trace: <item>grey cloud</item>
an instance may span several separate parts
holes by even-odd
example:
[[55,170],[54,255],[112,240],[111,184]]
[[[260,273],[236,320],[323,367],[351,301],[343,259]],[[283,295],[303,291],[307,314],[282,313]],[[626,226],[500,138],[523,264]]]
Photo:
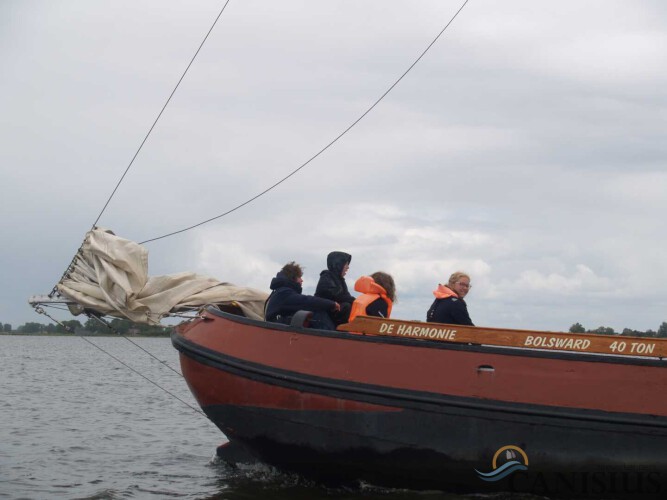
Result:
[[[476,322],[493,326],[564,329],[577,320],[592,328],[604,323],[617,328],[656,328],[664,318],[666,268],[660,250],[666,245],[662,216],[666,211],[665,122],[665,8],[661,2],[562,2],[556,3],[472,1],[446,34],[393,92],[340,142],[280,188],[230,216],[194,232],[149,244],[152,274],[194,270],[262,285],[288,259],[302,260],[312,283],[331,249],[347,248],[355,254],[353,273],[388,268],[406,284],[395,314],[420,319],[431,298],[430,292],[451,266],[469,266],[477,272],[470,307]],[[119,234],[138,241],[178,229],[223,212],[253,196],[293,170],[341,132],[384,92],[441,28],[457,6],[438,2],[339,2],[331,3],[254,1],[230,5],[100,222]],[[0,58],[9,77],[0,81],[2,199],[2,276],[12,284],[0,296],[0,322],[39,321],[24,304],[28,294],[50,291],[106,200],[219,9],[217,1],[199,1],[185,7],[177,2],[115,2],[112,7],[72,1],[64,4],[10,2],[0,5]],[[572,283],[567,295],[543,284]],[[580,265],[592,271],[579,277]],[[368,207],[389,207],[375,214]],[[248,254],[247,269],[239,257]]]

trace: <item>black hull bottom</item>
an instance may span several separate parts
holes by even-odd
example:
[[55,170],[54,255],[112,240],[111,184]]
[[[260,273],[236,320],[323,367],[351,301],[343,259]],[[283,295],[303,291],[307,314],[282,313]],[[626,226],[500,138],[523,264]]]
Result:
[[[203,408],[207,414],[231,441],[242,444],[261,461],[323,482],[364,480],[375,485],[416,489],[437,489],[459,492],[517,492],[568,498],[576,497],[646,499],[667,498],[667,450],[663,445],[667,437],[667,429],[586,421],[568,422],[561,418],[524,416],[509,413],[501,416],[496,412],[452,409],[446,413],[409,409],[381,412],[299,411],[242,406],[218,405]],[[497,467],[493,466],[494,455],[503,448],[519,449],[525,452],[525,458],[513,452],[521,466],[504,477],[498,473],[505,455],[497,457]],[[480,473],[493,475],[484,480]]]

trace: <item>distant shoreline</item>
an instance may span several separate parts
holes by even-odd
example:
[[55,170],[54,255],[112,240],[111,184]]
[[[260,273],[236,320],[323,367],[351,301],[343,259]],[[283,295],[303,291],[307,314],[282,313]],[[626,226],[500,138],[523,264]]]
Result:
[[111,334],[100,334],[87,332],[83,333],[49,333],[45,332],[41,333],[6,332],[5,332],[0,332],[0,336],[23,336],[56,337],[66,336],[69,337],[120,337],[143,338],[153,337],[156,338],[166,338],[170,337],[170,333],[160,334],[131,335]]

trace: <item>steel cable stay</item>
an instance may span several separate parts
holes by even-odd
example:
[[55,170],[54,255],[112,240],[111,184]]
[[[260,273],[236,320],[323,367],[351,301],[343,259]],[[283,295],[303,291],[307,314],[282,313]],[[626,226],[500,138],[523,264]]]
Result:
[[[104,205],[90,229],[94,229],[97,224],[129,171],[140,152],[172,98],[182,82],[191,66],[228,5],[231,0],[226,1],[191,59],[154,121],[122,175]],[[86,240],[84,240],[70,263],[64,272],[58,283],[64,279],[71,270],[82,247]],[[51,297],[57,293],[56,285],[48,296]]]
[[[140,245],[182,233],[221,218],[251,203],[274,189],[299,172],[326,151],[343,137],[374,109],[404,78],[426,54],[439,39],[453,22],[470,0],[465,0],[459,8],[442,29],[414,61],[384,93],[364,112],[337,136],[302,164],[298,167],[266,189],[231,209],[221,214],[185,228],[160,236],[142,241]],[[169,96],[107,200],[92,226],[90,230],[94,229],[134,163],[140,152],[193,63],[230,1],[227,0],[221,9],[213,23]],[[41,305],[34,304],[34,309],[39,313],[45,315],[55,322],[84,340],[154,385],[200,414],[206,416],[204,412],[194,407],[88,339],[84,336],[77,334],[68,327],[45,312]],[[114,330],[112,326],[98,316],[89,314],[88,316],[99,321],[116,333],[177,374],[182,377],[182,374],[127,337]],[[68,276],[83,248],[84,240],[58,282],[59,283]],[[48,297],[51,298],[58,293],[56,284]]]
[[[34,308],[37,313],[45,315],[53,321],[61,326],[67,331],[77,336],[130,370],[183,404],[187,406],[194,411],[205,416],[207,418],[209,417],[202,411],[191,405],[175,394],[143,374],[117,357],[90,340],[90,339],[85,336],[78,334],[72,329],[50,315],[40,306],[35,306]],[[167,364],[163,362],[149,352],[142,348],[142,350],[160,362],[160,364],[168,367],[181,376],[183,376]],[[135,346],[139,347],[137,343],[132,342]],[[132,341],[128,338],[123,336],[127,340]]]
[[182,378],[183,378],[182,373],[175,369],[165,361],[161,360],[150,352],[126,336],[121,334],[116,330],[106,321],[100,317],[96,315],[92,314],[87,314],[88,318],[94,319],[118,335],[125,339],[136,347],[143,351],[164,366],[168,368]]
[[185,232],[226,216],[247,205],[271,191],[293,176],[309,164],[336,143],[354,127],[376,107],[401,81],[425,55],[438,40],[452,23],[470,0],[465,0],[461,6],[437,35],[415,60],[385,92],[364,112],[336,137],[306,161],[298,167],[266,189],[256,195],[223,213],[187,227],[156,237],[141,241],[140,244],[143,244],[155,241]]
[[[132,158],[104,205],[91,228],[92,230],[96,226],[139,154],[186,75],[226,8],[231,0],[226,0],[220,11],[174,87]],[[115,356],[105,350],[84,336],[78,334],[68,327],[48,314],[41,306],[35,305],[35,309],[37,313],[43,314],[69,331],[83,339],[98,349],[154,385],[200,414],[207,416],[202,411],[194,407],[144,375]],[[182,377],[181,373],[127,337],[114,330],[107,322],[94,315],[87,315],[94,318],[159,362],[177,374]],[[58,283],[68,276],[73,268],[85,242],[85,238],[69,265],[68,265]],[[58,293],[56,284],[48,296],[51,298]]]
[[218,14],[216,18],[181,76],[150,128],[127,167],[122,175],[91,228],[91,229],[95,227],[122,182],[157,123],[189,70],[200,51],[222,15],[230,0],[227,0]]

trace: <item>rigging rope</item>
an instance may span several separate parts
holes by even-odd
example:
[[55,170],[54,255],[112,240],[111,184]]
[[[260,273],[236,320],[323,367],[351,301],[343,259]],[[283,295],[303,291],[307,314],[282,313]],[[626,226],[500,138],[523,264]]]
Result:
[[97,316],[93,314],[87,314],[88,317],[94,319],[109,329],[116,334],[120,336],[141,350],[160,363],[168,368],[179,376],[184,378],[181,372],[175,369],[171,366],[165,361],[161,360],[150,352],[132,340],[128,336],[123,335],[112,327],[108,322]]
[[241,208],[259,198],[272,190],[284,182],[297,173],[332,146],[363,119],[367,115],[385,98],[425,55],[452,23],[470,0],[465,0],[461,6],[445,26],[417,58],[393,84],[358,118],[335,138],[300,166],[278,181],[258,194],[229,210],[221,214],[198,223],[160,236],[142,241],[140,244],[143,244],[169,237],[195,228],[225,216]]
[[[156,125],[176,91],[179,87],[198,54],[214,28],[227,6],[230,0],[227,0],[218,14],[216,18],[178,81],[146,135],[125,170],[103,207],[101,211],[92,225],[91,230],[96,226],[109,204],[134,162]],[[68,274],[74,266],[77,256],[81,250],[85,242],[85,238],[79,249],[57,283],[60,283]],[[58,293],[56,284],[48,296],[51,297]]]
[[[139,242],[143,244],[161,239],[190,230],[227,215],[254,201],[278,186],[300,171],[332,146],[363,119],[367,115],[387,96],[425,55],[452,23],[467,4],[469,0],[465,0],[461,6],[438,34],[409,67],[403,73],[369,108],[342,132],[314,155],[293,171],[260,193],[224,213],[188,227],[154,238]],[[226,8],[230,0],[227,0],[220,11],[156,118],[103,207],[92,226],[91,231],[96,226],[133,164],[179,86]],[[36,312],[43,314],[112,358],[149,382],[200,414],[207,416],[204,412],[194,407],[102,348],[85,337],[77,334],[68,327],[45,312],[41,306],[35,306]],[[64,279],[73,267],[83,247],[84,240],[60,279],[58,283]],[[127,340],[176,373],[181,376],[183,375],[128,338],[123,336]],[[57,293],[57,284],[49,295],[50,298]],[[96,317],[100,321],[111,328],[107,323]]]
[[[91,345],[112,358],[133,372],[185,405],[194,411],[205,416],[207,419],[208,417],[204,412],[197,408],[196,408],[173,393],[144,375],[134,368],[96,344],[86,337],[77,333],[73,329],[59,321],[50,315],[40,306],[37,306],[33,309],[38,313],[46,316],[56,323],[62,326],[67,331],[86,341]],[[144,349],[142,349],[156,359],[163,365],[167,366],[174,371],[171,367],[154,356]],[[176,372],[177,373],[182,376],[180,373]]]
[[[200,51],[219,20],[230,1],[226,1],[178,81],[144,138],[109,197],[103,207],[92,226],[91,231],[96,226],[133,164],[176,91],[179,87]],[[35,311],[48,317],[55,322],[64,327],[66,331],[72,332],[90,344],[160,389],[198,413],[203,415],[208,418],[206,414],[199,409],[194,407],[179,397],[163,387],[85,337],[77,334],[71,329],[50,315],[40,306],[36,306]],[[137,344],[122,334],[121,336],[159,362],[183,378],[183,375],[165,362],[159,359],[147,350]],[[65,278],[73,267],[85,241],[85,238],[81,245],[63,274],[59,282]],[[113,327],[97,316],[93,316],[100,322],[104,324],[113,331]],[[57,292],[57,283],[49,295],[49,297],[53,297]]]
[[122,182],[151,133],[183,80],[198,54],[214,28],[229,2],[231,0],[227,0],[201,43],[172,91],[158,115],[140,145],[123,174],[115,187],[97,218],[93,224],[91,230],[95,227]]

